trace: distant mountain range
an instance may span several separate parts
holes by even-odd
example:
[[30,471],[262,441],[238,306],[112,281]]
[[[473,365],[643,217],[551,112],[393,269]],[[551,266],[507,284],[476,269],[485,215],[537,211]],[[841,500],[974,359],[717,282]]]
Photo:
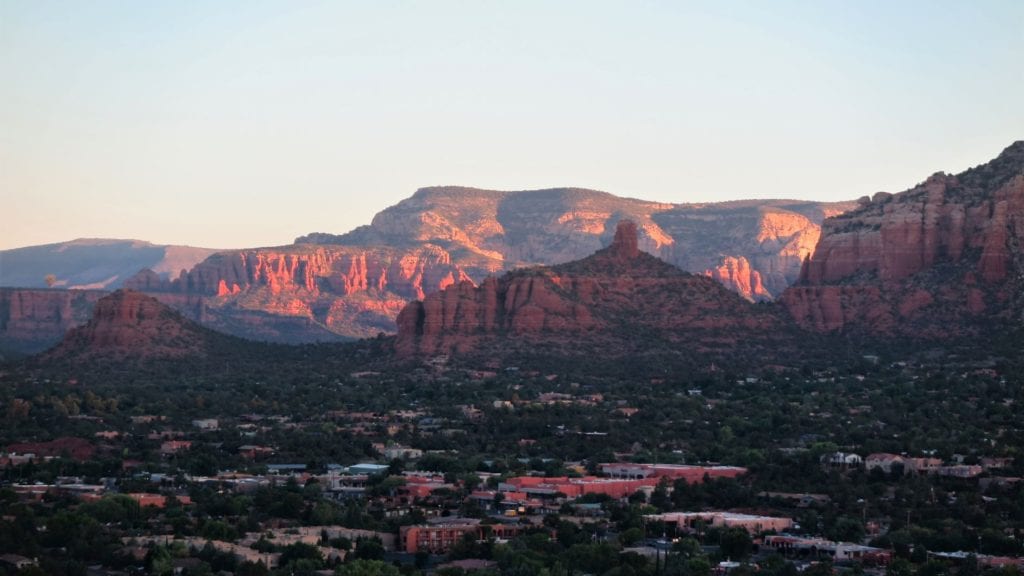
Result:
[[183,270],[188,270],[214,253],[213,249],[184,246],[157,245],[137,240],[93,239],[78,239],[67,242],[0,251],[0,287],[37,288],[51,287],[68,289],[109,290],[121,287],[126,279],[147,268],[163,278],[175,277]]
[[[0,252],[0,285],[39,288],[52,273],[57,287],[129,288],[152,294],[190,318],[221,331],[249,338],[296,343],[371,336],[395,331],[395,317],[406,303],[466,279],[479,283],[489,275],[524,266],[561,263],[582,258],[610,243],[616,222],[626,217],[638,223],[641,248],[687,270],[712,277],[751,300],[770,300],[798,277],[801,261],[811,253],[824,218],[854,207],[856,203],[825,203],[772,200],[700,204],[667,204],[618,197],[604,192],[571,188],[515,192],[446,187],[421,189],[410,198],[379,213],[370,224],[343,235],[310,234],[287,246],[226,251],[155,245],[136,241],[86,240]],[[7,310],[14,328],[0,322],[0,339],[23,340],[26,335],[10,332],[40,319],[25,319],[25,307]],[[35,294],[34,299],[54,298]]]
[[[186,253],[197,261],[183,266],[185,250],[121,241],[81,242],[0,252],[0,283],[38,286],[49,273],[66,285],[122,286],[149,294],[210,328],[248,338],[296,343],[369,336],[396,331],[395,319],[410,301],[420,301],[426,325],[404,320],[403,326],[431,339],[431,307],[439,306],[437,298],[477,298],[469,289],[504,271],[551,265],[550,278],[562,277],[558,265],[577,261],[611,245],[619,221],[634,222],[637,248],[681,269],[719,281],[748,302],[779,300],[789,319],[811,331],[941,335],[969,332],[990,319],[1013,320],[1020,312],[1024,227],[1024,142],[1016,142],[993,161],[955,176],[938,174],[902,194],[881,193],[852,202],[830,203],[772,200],[700,204],[666,204],[619,197],[596,191],[570,188],[514,192],[449,187],[424,189],[376,215],[371,223],[343,235],[312,233],[287,246],[208,252],[200,262],[200,248]],[[31,341],[25,352],[80,322],[97,297],[68,298],[62,290],[14,290],[0,291],[0,345]],[[419,342],[407,349],[444,350],[452,347]],[[83,251],[64,268],[55,265],[69,251]],[[657,310],[638,303],[632,314],[658,314]],[[128,277],[127,268],[149,258],[150,264]],[[445,335],[460,324],[443,317]],[[488,280],[488,287],[502,286],[503,280]]]

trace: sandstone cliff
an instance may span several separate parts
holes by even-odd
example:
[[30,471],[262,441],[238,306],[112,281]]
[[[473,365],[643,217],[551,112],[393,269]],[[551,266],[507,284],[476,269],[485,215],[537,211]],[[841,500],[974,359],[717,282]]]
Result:
[[769,308],[751,304],[705,276],[688,274],[640,250],[637,225],[631,221],[620,221],[611,245],[584,259],[551,267],[526,268],[484,280],[479,287],[465,281],[406,306],[399,315],[396,348],[405,355],[469,352],[485,346],[507,348],[523,343],[580,352],[582,346],[599,344],[606,353],[623,354],[656,341],[669,346],[684,345],[694,351],[734,346],[739,340],[754,340],[779,331],[786,321]]
[[57,343],[69,329],[84,324],[90,317],[94,304],[106,293],[99,291],[45,289],[6,289],[0,289],[0,352],[27,354],[39,352]]
[[563,263],[581,258],[611,243],[615,223],[626,217],[638,223],[638,248],[697,273],[709,276],[751,300],[767,300],[797,278],[800,264],[818,238],[818,221],[848,205],[787,201],[750,201],[700,205],[676,205],[617,197],[607,193],[578,189],[501,192],[462,188],[427,188],[376,215],[372,223],[341,236],[317,234],[298,239],[294,246],[218,252],[171,281],[145,270],[125,283],[126,287],[148,292],[192,318],[216,329],[243,337],[290,342],[324,341],[394,332],[394,319],[407,302],[465,281],[476,283],[493,274],[522,267]]
[[770,300],[798,278],[801,261],[810,254],[818,238],[822,219],[855,207],[855,202],[826,203],[776,200],[756,200],[701,204],[671,204],[624,198],[597,191],[572,188],[511,192],[455,187],[422,188],[412,197],[379,213],[371,224],[344,235],[314,234],[297,239],[298,243],[410,246],[426,242],[445,248],[476,282],[489,273],[526,266],[559,264],[584,257],[609,244],[617,221],[627,217],[638,224],[640,249],[689,271],[712,276],[750,300]]
[[382,247],[365,249],[337,246],[298,245],[286,247],[219,252],[171,281],[162,280],[150,271],[143,271],[125,283],[128,288],[144,290],[196,320],[225,332],[249,338],[298,342],[337,340],[343,336],[362,337],[393,331],[393,319],[405,303],[469,278],[444,249],[430,244],[404,250]]
[[168,358],[201,357],[208,354],[214,340],[224,338],[184,318],[177,312],[149,296],[130,290],[119,290],[97,300],[90,320],[86,324],[71,329],[64,337],[60,344],[43,355],[43,361],[77,361],[93,359]]
[[785,292],[781,300],[800,325],[817,331],[864,330],[873,332],[939,336],[957,334],[974,322],[1014,316],[1020,313],[1021,282],[1024,233],[1024,142],[1016,142],[994,160],[955,176],[938,173],[914,188],[898,194],[878,193],[872,199],[863,198],[860,209],[826,220],[821,238],[812,256],[804,264],[798,283]]

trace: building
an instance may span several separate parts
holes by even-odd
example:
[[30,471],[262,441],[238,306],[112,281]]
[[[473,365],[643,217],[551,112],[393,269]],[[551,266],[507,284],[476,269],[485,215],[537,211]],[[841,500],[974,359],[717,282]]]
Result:
[[[129,493],[127,496],[138,502],[140,507],[146,507],[150,506],[162,509],[166,507],[167,501],[167,497],[161,494],[139,493]],[[185,495],[175,497],[181,505],[190,505],[192,502],[189,496]]]
[[524,493],[530,497],[543,498],[560,498],[575,499],[586,494],[600,494],[619,499],[625,498],[642,489],[655,487],[659,482],[659,478],[625,479],[602,478],[590,476],[581,478],[520,476],[512,478],[498,485],[498,489],[503,492],[515,492]]
[[820,462],[824,465],[835,468],[846,468],[859,467],[865,463],[862,457],[853,453],[835,452],[822,455]]
[[280,463],[276,464],[267,464],[267,470],[269,474],[284,475],[297,475],[305,473],[307,468],[306,464],[291,463],[293,464],[285,463]]
[[885,453],[874,453],[869,455],[865,459],[865,466],[868,471],[878,469],[886,474],[890,474],[897,470],[906,473],[906,464],[903,457],[895,454]]
[[1003,469],[1012,467],[1014,461],[1014,457],[984,457],[980,459],[980,465],[987,471],[999,469]]
[[941,476],[945,476],[961,478],[973,478],[979,476],[984,472],[984,468],[979,465],[968,465],[960,464],[962,465],[941,466],[934,472]]
[[160,453],[164,456],[178,453],[179,452],[190,449],[192,445],[192,441],[170,440],[171,441],[166,441],[161,444]]
[[676,512],[643,516],[646,522],[663,522],[669,524],[675,524],[678,529],[689,532],[694,532],[702,525],[706,527],[742,528],[752,535],[770,531],[783,531],[793,526],[793,520],[789,518],[753,515],[720,511],[713,511],[709,512]]
[[401,459],[406,460],[413,460],[421,458],[423,454],[422,450],[400,445],[392,445],[384,448],[381,451],[387,460]]
[[891,560],[891,551],[853,543],[831,541],[819,538],[807,538],[782,534],[784,535],[766,535],[763,542],[764,546],[789,556],[803,556],[813,558],[826,558],[836,562],[852,562],[865,563],[873,565],[887,565]]
[[383,474],[389,470],[389,466],[385,465],[369,463],[361,463],[347,467],[347,473],[354,475],[365,475],[369,476]]
[[731,466],[706,466],[667,464],[627,463],[605,463],[600,465],[602,474],[611,478],[632,479],[658,478],[683,479],[692,484],[702,482],[706,476],[710,479],[719,478],[734,478],[747,472],[747,468]]
[[938,473],[943,464],[942,460],[938,458],[924,457],[918,458],[905,458],[906,470],[921,474],[933,474]]
[[521,530],[521,526],[514,524],[482,524],[477,519],[449,518],[442,523],[411,526],[405,526],[400,529],[400,540],[402,549],[408,553],[414,553],[422,551],[434,554],[443,554],[449,552],[454,545],[467,537],[477,541],[492,539],[507,540],[515,537]]

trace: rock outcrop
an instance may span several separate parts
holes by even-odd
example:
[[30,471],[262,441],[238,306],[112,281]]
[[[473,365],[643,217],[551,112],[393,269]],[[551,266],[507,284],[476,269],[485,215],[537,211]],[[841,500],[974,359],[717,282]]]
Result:
[[1016,142],[993,161],[955,176],[938,173],[914,188],[898,194],[880,193],[864,201],[858,209],[825,221],[821,238],[812,256],[805,262],[798,282],[783,294],[782,302],[801,326],[818,331],[864,330],[868,332],[942,336],[959,334],[973,322],[1010,317],[1020,313],[1021,276],[1024,271],[1024,142]]
[[856,207],[854,202],[823,203],[779,200],[757,200],[699,204],[669,204],[617,197],[603,192],[572,188],[509,192],[457,187],[422,188],[410,198],[379,213],[370,224],[344,235],[312,234],[296,240],[300,243],[407,246],[428,242],[445,248],[476,282],[489,273],[535,265],[553,265],[583,258],[611,242],[616,222],[624,218],[637,222],[640,249],[688,271],[710,275],[750,300],[771,300],[797,279],[803,259],[813,251],[824,218]]
[[71,329],[56,347],[44,353],[44,361],[64,360],[73,361],[96,359],[137,359],[203,357],[210,352],[214,340],[225,337],[214,333],[184,318],[176,311],[147,295],[129,290],[118,290],[96,301],[91,319],[84,325]]
[[705,276],[689,274],[639,250],[638,226],[630,221],[621,221],[611,245],[582,260],[550,267],[525,268],[484,280],[479,287],[465,281],[407,305],[398,316],[397,350],[406,356],[470,352],[495,343],[506,350],[518,342],[580,352],[582,346],[599,345],[602,350],[623,354],[654,341],[671,346],[683,345],[695,350],[734,346],[741,339],[753,340],[781,332],[786,321],[769,308],[752,304]]
[[769,300],[797,277],[800,264],[818,238],[818,223],[827,215],[853,205],[786,201],[750,201],[702,205],[678,205],[615,197],[607,193],[578,189],[503,192],[461,188],[427,188],[376,215],[372,223],[341,236],[317,234],[298,239],[294,246],[218,252],[171,281],[145,270],[126,282],[125,287],[143,290],[205,325],[239,336],[289,342],[309,342],[393,333],[398,312],[409,302],[462,282],[478,283],[490,275],[517,268],[562,263],[582,258],[611,243],[616,223],[626,217],[637,223],[636,247],[696,273],[707,275],[751,300]]
[[229,251],[217,253],[172,281],[158,281],[150,271],[143,271],[127,282],[127,286],[144,290],[196,320],[224,332],[250,338],[295,342],[306,342],[372,336],[382,332],[394,332],[394,317],[408,301],[470,278],[459,266],[452,263],[450,255],[438,246],[426,245],[403,250],[386,247],[356,248],[337,246],[298,245],[275,248]]
[[697,274],[708,275],[752,301],[770,300],[798,277],[800,264],[817,239],[819,224],[826,215],[853,207],[854,203],[824,203],[768,200],[707,204],[672,204],[617,197],[607,193],[575,188],[506,192],[453,187],[423,188],[411,197],[377,214],[371,223],[344,235],[312,234],[298,239],[294,245],[215,252],[184,247],[158,246],[136,241],[86,240],[0,252],[3,265],[0,284],[43,286],[47,275],[55,287],[91,286],[109,289],[122,287],[151,294],[191,319],[218,330],[246,338],[294,343],[341,340],[395,332],[395,317],[406,303],[463,281],[479,282],[490,275],[527,266],[551,265],[578,260],[611,243],[617,221],[628,218],[638,224],[637,248]]
[[39,352],[59,342],[69,329],[86,323],[90,317],[95,304],[106,292],[98,291],[45,289],[15,289],[5,288],[0,290],[0,354],[7,353],[29,354]]

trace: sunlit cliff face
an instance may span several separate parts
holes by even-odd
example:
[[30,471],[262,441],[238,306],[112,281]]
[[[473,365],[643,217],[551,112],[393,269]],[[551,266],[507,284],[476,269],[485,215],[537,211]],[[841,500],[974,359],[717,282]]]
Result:
[[726,333],[768,332],[778,320],[773,310],[756,307],[712,280],[684,272],[638,249],[638,228],[633,221],[619,222],[612,244],[589,257],[562,265],[521,270],[487,280],[478,287],[466,282],[429,296],[423,301],[410,303],[399,316],[397,347],[402,354],[427,354],[469,351],[493,337],[565,343],[628,338],[627,332],[638,330],[664,338],[667,342],[689,340],[694,347],[710,334],[721,341],[730,338]]
[[782,300],[799,324],[811,329],[829,331],[858,327],[881,332],[924,331],[931,334],[956,333],[964,321],[983,316],[1013,314],[1013,296],[1020,291],[1018,276],[1024,232],[1024,143],[1016,143],[990,163],[955,176],[936,174],[915,188],[899,194],[878,194],[872,199],[864,199],[860,209],[826,222],[818,247],[804,267],[798,284],[785,293]]

